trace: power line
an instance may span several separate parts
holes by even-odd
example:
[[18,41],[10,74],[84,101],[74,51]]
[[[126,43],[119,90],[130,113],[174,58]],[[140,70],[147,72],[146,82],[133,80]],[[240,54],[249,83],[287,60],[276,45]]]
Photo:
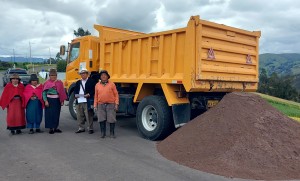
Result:
[[[26,56],[27,53],[24,52],[25,49],[23,48],[14,48],[16,47],[9,49],[11,48],[5,48],[0,46],[0,57],[1,55],[10,56]],[[52,48],[44,48],[40,49],[34,48],[34,51],[31,51],[31,54],[34,53],[34,57],[44,58],[45,60],[50,54],[50,58],[52,57],[51,55],[53,52],[54,51],[50,49]],[[30,42],[30,46],[35,43]],[[21,52],[23,53],[20,53]]]
[[[0,47],[1,50],[8,52],[11,54],[13,53],[10,51],[9,52],[7,48],[4,48]],[[10,48],[10,50],[11,50],[11,49]]]

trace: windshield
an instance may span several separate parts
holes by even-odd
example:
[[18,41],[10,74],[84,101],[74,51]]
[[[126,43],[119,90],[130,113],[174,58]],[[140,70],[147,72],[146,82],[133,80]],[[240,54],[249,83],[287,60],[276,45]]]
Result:
[[78,42],[79,43],[72,44],[70,50],[70,62],[71,62],[78,58],[79,54],[80,43]]
[[27,74],[26,70],[11,70],[10,69],[9,74],[15,74],[13,73],[22,74]]

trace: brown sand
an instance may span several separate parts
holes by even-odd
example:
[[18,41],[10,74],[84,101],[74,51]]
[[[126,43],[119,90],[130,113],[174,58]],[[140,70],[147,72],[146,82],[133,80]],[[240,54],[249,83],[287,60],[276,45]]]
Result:
[[300,179],[300,124],[283,115],[257,95],[248,93],[230,93],[223,98],[218,105],[201,115],[197,117],[165,139],[157,145],[158,151],[165,157],[178,163],[198,170],[228,177],[251,179],[261,179],[265,180],[284,179]]

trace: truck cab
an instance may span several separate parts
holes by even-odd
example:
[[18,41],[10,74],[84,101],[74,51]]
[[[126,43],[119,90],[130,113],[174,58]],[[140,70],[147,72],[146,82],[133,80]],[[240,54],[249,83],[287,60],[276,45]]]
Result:
[[82,68],[86,68],[92,74],[99,71],[98,70],[99,64],[96,63],[99,62],[99,53],[100,45],[99,40],[97,37],[93,36],[85,36],[72,40],[72,41],[69,45],[67,59],[66,76],[65,85],[68,91],[72,91],[72,84],[77,81],[81,77],[78,73]]
[[76,81],[80,79],[79,71],[83,68],[86,68],[90,73],[90,77],[95,79],[95,81],[99,81],[94,75],[98,74],[98,70],[99,64],[96,63],[99,62],[99,53],[100,45],[99,38],[92,36],[84,36],[82,37],[78,37],[70,42],[66,52],[66,47],[62,45],[60,48],[60,54],[64,56],[67,51],[67,55],[66,59],[67,63],[66,70],[66,78],[64,84],[67,91],[68,96],[69,100],[69,111],[72,117],[76,120],[76,110],[74,92],[73,94]]

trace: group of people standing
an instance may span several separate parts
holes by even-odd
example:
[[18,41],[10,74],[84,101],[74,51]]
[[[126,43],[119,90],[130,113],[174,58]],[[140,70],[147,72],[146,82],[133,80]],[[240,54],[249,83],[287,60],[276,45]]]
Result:
[[[59,123],[61,108],[67,98],[62,81],[57,79],[57,71],[54,69],[50,69],[49,74],[49,79],[44,84],[40,84],[36,74],[31,74],[29,83],[26,87],[19,81],[21,80],[18,74],[14,74],[10,76],[10,82],[4,88],[0,101],[0,105],[3,110],[7,108],[7,128],[11,133],[13,135],[22,133],[22,129],[29,128],[29,134],[39,133],[43,132],[40,127],[43,116],[43,109],[45,109],[45,128],[49,128],[49,134],[59,133],[63,132],[59,128]],[[81,79],[76,82],[74,89],[74,93],[76,101],[76,110],[79,129],[74,133],[80,133],[85,132],[85,123],[88,123],[87,129],[89,134],[94,134],[93,123],[94,112],[97,112],[98,121],[100,124],[101,138],[106,138],[106,122],[110,123],[110,137],[115,138],[116,111],[118,110],[119,102],[119,96],[115,84],[109,80],[110,76],[106,70],[100,71],[100,79],[98,83],[93,79],[89,77],[89,72],[84,68],[79,72]]]
[[11,133],[13,135],[22,133],[21,129],[29,128],[29,134],[38,133],[44,132],[40,128],[43,116],[43,109],[45,109],[45,128],[49,128],[49,134],[59,133],[63,132],[59,128],[59,121],[61,106],[67,98],[63,85],[62,81],[57,79],[57,73],[55,69],[51,69],[49,72],[50,77],[44,84],[40,84],[38,78],[36,74],[31,74],[29,83],[26,87],[19,81],[21,80],[18,74],[12,74],[10,77],[10,81],[4,88],[0,101],[0,105],[4,111],[5,107],[7,110],[7,128]]

